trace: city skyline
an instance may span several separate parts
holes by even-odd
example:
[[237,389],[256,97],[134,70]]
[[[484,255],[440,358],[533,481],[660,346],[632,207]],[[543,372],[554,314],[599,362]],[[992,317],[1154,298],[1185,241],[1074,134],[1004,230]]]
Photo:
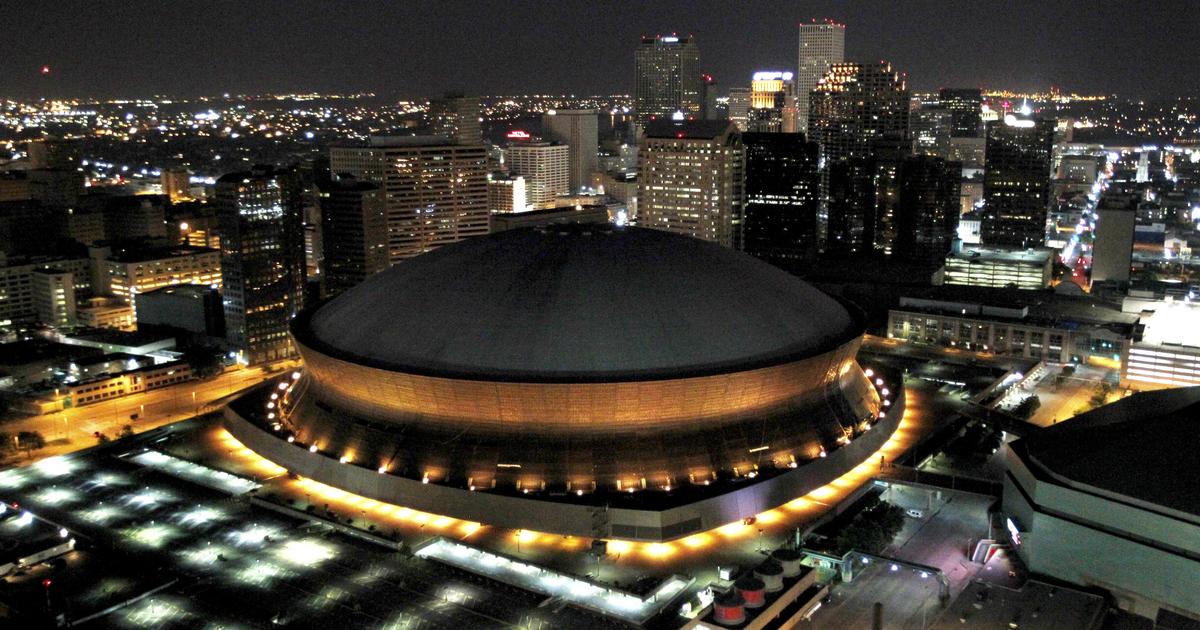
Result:
[[1178,95],[1184,86],[1200,84],[1200,69],[1184,53],[1183,33],[1200,26],[1200,5],[1172,1],[1139,8],[1138,20],[1129,20],[1121,6],[1072,3],[995,8],[972,4],[905,3],[902,8],[881,4],[806,3],[802,6],[759,1],[730,16],[711,3],[657,3],[650,5],[568,2],[562,3],[429,5],[418,3],[379,7],[359,5],[342,6],[333,18],[317,2],[236,5],[132,3],[117,7],[72,2],[10,6],[13,21],[24,26],[10,34],[8,51],[0,63],[6,97],[89,98],[301,91],[370,91],[403,97],[436,96],[443,90],[467,90],[474,94],[555,93],[632,93],[633,50],[640,36],[674,32],[695,35],[701,49],[701,71],[715,75],[720,91],[748,82],[752,71],[767,67],[794,68],[799,23],[826,18],[847,24],[846,60],[888,61],[907,74],[914,91],[960,86],[1041,91],[1054,84],[1065,91],[1149,95]]

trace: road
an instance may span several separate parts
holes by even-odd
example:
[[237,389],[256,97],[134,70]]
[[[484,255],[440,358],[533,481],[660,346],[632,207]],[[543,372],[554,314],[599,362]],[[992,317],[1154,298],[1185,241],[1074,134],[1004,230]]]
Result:
[[[216,401],[282,374],[278,365],[273,375],[261,367],[233,370],[208,380],[196,380],[138,394],[130,395],[48,414],[17,419],[0,424],[0,430],[13,434],[23,431],[40,432],[47,441],[67,439],[66,443],[52,444],[32,454],[38,458],[73,451],[94,445],[96,431],[114,438],[125,425],[131,425],[135,432],[141,432],[194,416]],[[131,420],[131,416],[137,414],[137,420]]]

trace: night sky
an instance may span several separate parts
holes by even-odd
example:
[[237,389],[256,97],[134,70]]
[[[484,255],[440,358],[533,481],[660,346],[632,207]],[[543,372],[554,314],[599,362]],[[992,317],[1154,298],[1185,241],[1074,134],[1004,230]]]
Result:
[[919,90],[951,85],[1040,90],[1052,84],[1077,92],[1153,96],[1200,92],[1200,2],[1193,0],[1140,2],[893,1],[889,2],[743,2],[735,0],[686,2],[468,1],[239,1],[235,2],[6,0],[0,6],[4,47],[0,59],[0,95],[17,97],[190,95],[298,91],[368,91],[414,98],[452,88],[481,94],[632,92],[633,50],[639,35],[677,31],[698,36],[702,69],[715,75],[722,91],[732,84],[745,84],[754,69],[795,67],[798,22],[827,17],[847,23],[846,58],[873,61],[885,58],[909,75],[910,86]]

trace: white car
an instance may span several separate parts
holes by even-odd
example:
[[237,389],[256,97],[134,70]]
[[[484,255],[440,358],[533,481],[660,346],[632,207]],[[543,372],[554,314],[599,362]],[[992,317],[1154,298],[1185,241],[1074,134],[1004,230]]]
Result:
[[924,513],[922,510],[914,509],[908,509],[906,512],[908,516],[916,519],[920,519],[924,517]]

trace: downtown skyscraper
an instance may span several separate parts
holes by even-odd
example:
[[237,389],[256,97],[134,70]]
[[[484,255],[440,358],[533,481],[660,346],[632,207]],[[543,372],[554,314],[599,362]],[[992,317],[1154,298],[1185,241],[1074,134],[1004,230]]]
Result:
[[800,133],[751,133],[742,136],[746,154],[746,201],[743,232],[743,251],[791,272],[800,271],[815,260],[818,251],[817,224],[820,201],[819,146]]
[[590,187],[592,174],[598,170],[598,116],[596,110],[549,110],[542,117],[543,136],[547,139],[567,145],[570,151],[569,178],[570,192],[576,193],[585,187]]
[[287,358],[295,354],[288,335],[289,320],[302,308],[305,279],[305,259],[303,221],[299,200],[299,187],[292,174],[266,167],[257,167],[252,170],[224,175],[216,181],[216,200],[221,237],[221,264],[227,338],[247,363],[253,365]]
[[665,230],[715,242],[724,246],[741,249],[744,207],[745,153],[740,134],[731,121],[655,121],[648,125],[639,145],[639,211],[638,224],[643,227]]
[[699,49],[693,37],[673,35],[665,36],[657,35],[653,37],[643,37],[635,53],[635,109],[638,122],[643,125],[652,120],[669,119],[677,112],[682,112],[685,117],[701,118],[703,108],[702,94],[703,82],[699,66]]
[[444,137],[413,136],[409,137],[372,137],[366,144],[350,144],[330,147],[331,172],[336,175],[349,174],[382,187],[387,215],[389,261],[393,264],[451,243],[488,233],[487,180],[487,149],[481,144],[452,144]]
[[981,225],[981,239],[984,244],[1025,248],[1042,246],[1045,241],[1055,123],[1053,119],[1022,119],[1009,114],[1005,119],[988,123],[986,133],[986,169],[984,179],[984,206]]
[[797,131],[808,131],[810,101],[809,94],[827,73],[833,64],[842,62],[844,58],[845,25],[829,21],[815,22],[799,25],[799,52],[795,86],[795,93],[797,104]]

